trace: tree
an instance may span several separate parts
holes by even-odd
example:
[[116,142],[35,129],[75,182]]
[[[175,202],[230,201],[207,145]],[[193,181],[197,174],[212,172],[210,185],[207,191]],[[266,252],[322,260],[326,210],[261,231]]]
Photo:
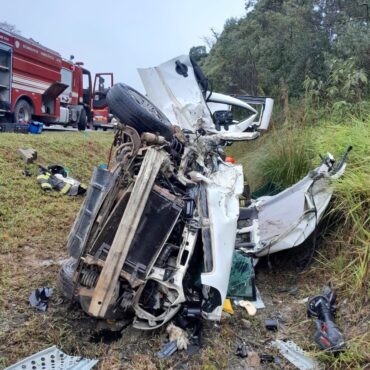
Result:
[[[223,31],[218,36],[206,57],[202,59],[201,65],[206,75],[211,81],[215,89],[228,93],[267,94],[285,101],[290,97],[299,98],[304,96],[306,91],[304,84],[305,79],[317,81],[327,86],[332,75],[331,61],[336,60],[346,61],[350,58],[352,71],[364,71],[367,81],[370,76],[370,48],[369,7],[361,0],[346,1],[342,0],[246,0],[246,15],[239,19],[230,19],[226,21]],[[367,85],[362,82],[356,85],[356,96],[363,96]]]
[[189,52],[190,57],[192,57],[194,61],[198,63],[205,58],[208,54],[205,46],[195,46],[191,48]]
[[9,32],[20,34],[21,32],[16,26],[8,23],[9,22],[4,21],[2,22],[0,22],[0,28],[1,28]]

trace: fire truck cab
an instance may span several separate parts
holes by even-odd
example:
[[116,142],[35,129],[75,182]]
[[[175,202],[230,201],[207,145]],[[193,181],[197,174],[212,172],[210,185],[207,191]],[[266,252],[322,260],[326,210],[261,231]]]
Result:
[[109,89],[113,86],[114,82],[113,77],[113,73],[96,73],[93,86],[92,111],[92,125],[95,130],[101,129],[106,130],[109,128],[113,128],[114,126],[111,121],[112,121],[113,115],[109,112],[109,108],[106,100],[106,96]]
[[35,41],[0,29],[0,120],[7,121],[11,120],[15,122],[29,122],[34,119],[47,125],[54,124],[71,125],[76,126],[80,130],[85,130],[87,123],[92,121],[92,100],[91,73],[83,67],[83,63],[79,62],[75,63],[71,60],[62,59],[60,54],[43,46]]

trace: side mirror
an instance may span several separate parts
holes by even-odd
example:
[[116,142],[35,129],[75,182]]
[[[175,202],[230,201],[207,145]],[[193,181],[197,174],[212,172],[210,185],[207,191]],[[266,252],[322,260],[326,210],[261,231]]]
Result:
[[218,110],[213,113],[213,120],[217,131],[221,131],[221,127],[222,125],[225,130],[228,130],[230,125],[233,123],[233,115],[231,111],[227,110]]

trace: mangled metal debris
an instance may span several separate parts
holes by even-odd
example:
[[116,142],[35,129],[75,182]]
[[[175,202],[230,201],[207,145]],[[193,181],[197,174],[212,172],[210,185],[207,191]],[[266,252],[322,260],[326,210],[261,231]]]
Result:
[[253,201],[249,207],[242,209],[239,218],[247,220],[247,225],[238,228],[236,248],[256,257],[260,257],[283,250],[301,245],[313,232],[322,218],[334,191],[330,182],[340,177],[344,172],[346,165],[345,159],[351,148],[344,154],[344,159],[338,165],[330,153],[322,160],[322,164],[297,183],[274,196],[263,196]]
[[272,342],[271,341],[271,345],[279,350],[282,356],[283,356],[300,370],[320,370],[320,365],[313,359],[307,355],[305,353],[301,348],[292,341],[287,341],[277,340]]
[[[68,248],[71,258],[61,270],[61,289],[67,297],[79,303],[84,311],[93,317],[116,320],[132,320],[135,328],[146,329],[158,328],[189,307],[195,307],[196,316],[212,320],[220,320],[226,296],[235,247],[254,260],[263,255],[299,245],[307,238],[319,221],[331,197],[330,180],[344,170],[345,163],[337,170],[331,157],[313,173],[291,188],[273,197],[263,197],[256,200],[247,208],[239,208],[239,199],[244,190],[243,166],[227,161],[223,148],[234,141],[257,139],[260,129],[267,129],[273,101],[265,98],[263,107],[259,111],[240,99],[209,92],[207,82],[198,66],[187,56],[181,56],[154,68],[139,70],[149,98],[126,85],[118,84],[112,87],[106,96],[110,109],[119,121],[114,141],[115,152],[107,170],[95,169],[87,196],[70,234]],[[245,115],[241,120],[234,119],[232,112],[233,107],[244,109]]]
[[71,356],[67,355],[61,351],[55,346],[52,346],[26,358],[7,368],[4,370],[24,370],[41,369],[50,370],[54,369],[63,370],[89,370],[93,368],[98,362],[98,360],[91,360],[87,359],[77,356]]

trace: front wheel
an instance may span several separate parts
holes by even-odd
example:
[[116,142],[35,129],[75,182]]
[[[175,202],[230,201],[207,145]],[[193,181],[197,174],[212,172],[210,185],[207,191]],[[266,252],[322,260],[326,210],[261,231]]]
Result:
[[151,101],[134,89],[129,86],[122,83],[119,83],[110,88],[107,95],[107,100],[110,111],[114,115],[123,123],[133,128],[140,133],[147,132],[157,133],[163,136],[168,140],[171,141],[173,134],[173,128],[170,122],[164,114]]
[[32,118],[32,108],[30,104],[25,100],[24,99],[20,99],[16,104],[14,110],[14,118],[16,123],[22,122],[23,123],[27,123],[31,122]]
[[86,110],[84,109],[82,109],[80,116],[80,118],[78,124],[78,130],[81,131],[85,131],[87,126],[87,117]]

